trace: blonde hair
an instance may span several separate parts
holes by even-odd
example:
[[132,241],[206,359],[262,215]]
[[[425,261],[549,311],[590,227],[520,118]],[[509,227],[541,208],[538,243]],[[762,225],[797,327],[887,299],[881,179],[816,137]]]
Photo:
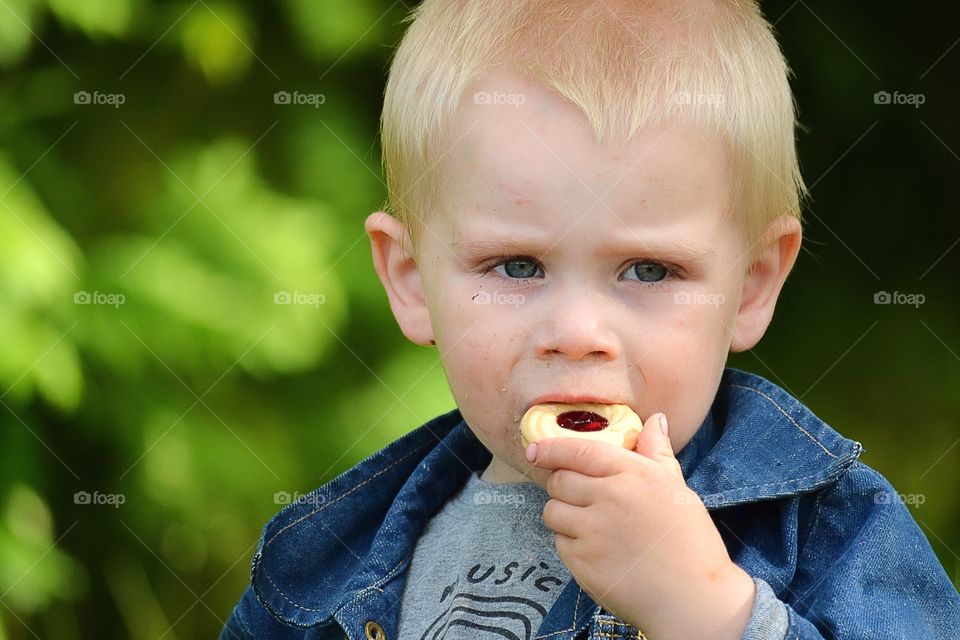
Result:
[[730,145],[738,183],[731,214],[744,229],[751,248],[771,220],[785,214],[801,218],[801,202],[807,194],[797,162],[794,133],[796,118],[788,77],[790,71],[769,25],[754,0],[697,0],[693,2],[637,0],[424,0],[407,18],[412,21],[392,61],[381,118],[382,153],[388,193],[384,208],[407,226],[416,253],[426,216],[439,203],[443,143],[449,139],[453,118],[469,85],[485,71],[503,63],[545,83],[583,111],[599,144],[630,139],[640,130],[672,118],[685,119],[720,134]]

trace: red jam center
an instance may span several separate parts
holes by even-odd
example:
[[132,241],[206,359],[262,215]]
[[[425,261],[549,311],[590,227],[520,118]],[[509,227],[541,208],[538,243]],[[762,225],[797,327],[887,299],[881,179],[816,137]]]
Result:
[[556,419],[557,423],[561,428],[568,429],[580,432],[591,432],[601,430],[608,426],[608,420],[605,418],[593,412],[585,411],[569,411],[558,415]]

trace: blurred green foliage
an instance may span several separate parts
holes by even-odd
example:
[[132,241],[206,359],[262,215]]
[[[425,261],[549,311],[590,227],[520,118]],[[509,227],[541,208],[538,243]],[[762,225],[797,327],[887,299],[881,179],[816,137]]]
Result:
[[[407,7],[402,1],[342,0],[268,2],[112,0],[1,0],[0,5],[0,606],[0,638],[214,638],[243,589],[261,526],[287,499],[316,487],[405,432],[453,406],[436,353],[404,342],[373,272],[361,220],[384,199],[376,132],[385,71]],[[960,337],[955,290],[958,254],[948,249],[960,230],[954,213],[960,139],[949,103],[958,53],[931,68],[921,87],[932,97],[923,113],[878,109],[869,96],[885,87],[906,89],[954,40],[943,20],[914,26],[930,33],[926,45],[909,50],[909,65],[882,45],[883,33],[847,6],[770,2],[795,79],[802,120],[811,130],[799,140],[808,183],[817,181],[807,233],[810,246],[787,285],[774,326],[760,347],[731,361],[787,386],[845,434],[865,442],[867,460],[905,492],[925,494],[926,503],[911,507],[951,575],[959,576],[960,508],[957,497]],[[869,302],[874,290],[926,291],[925,308],[879,308]],[[909,210],[922,200],[926,215],[904,232]],[[275,98],[275,94],[323,95],[312,104]],[[927,154],[923,168],[903,154]]]

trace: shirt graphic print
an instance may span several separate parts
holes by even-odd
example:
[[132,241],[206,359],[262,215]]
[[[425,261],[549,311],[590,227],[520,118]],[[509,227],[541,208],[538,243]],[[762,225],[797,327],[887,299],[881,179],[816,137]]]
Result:
[[401,603],[399,638],[427,640],[487,639],[530,640],[535,637],[542,621],[570,578],[570,573],[556,555],[554,533],[543,524],[542,512],[549,495],[534,483],[499,484],[487,483],[472,473],[465,485],[430,521],[418,541],[412,559]]

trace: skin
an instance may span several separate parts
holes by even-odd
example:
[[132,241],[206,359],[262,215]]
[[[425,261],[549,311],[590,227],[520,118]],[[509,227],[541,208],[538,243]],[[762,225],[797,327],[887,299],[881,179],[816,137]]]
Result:
[[[469,427],[494,456],[482,479],[491,482],[536,482],[551,495],[542,517],[555,533],[558,554],[583,589],[608,610],[655,638],[740,638],[755,599],[752,579],[731,560],[704,505],[686,485],[675,456],[701,426],[716,393],[728,352],[750,349],[764,333],[802,240],[799,221],[786,215],[773,221],[754,249],[729,216],[735,181],[728,149],[720,138],[678,120],[642,131],[626,144],[598,146],[582,113],[546,87],[502,68],[475,82],[459,109],[450,148],[440,157],[445,183],[437,208],[429,214],[415,255],[403,251],[406,228],[385,212],[375,212],[366,221],[375,266],[403,335],[419,345],[437,344],[452,393]],[[517,427],[524,411],[537,401],[626,403],[646,422],[635,450],[577,438],[550,438],[523,452]],[[469,98],[477,92],[523,95],[522,104],[476,104]],[[659,427],[669,417],[669,436]]]

